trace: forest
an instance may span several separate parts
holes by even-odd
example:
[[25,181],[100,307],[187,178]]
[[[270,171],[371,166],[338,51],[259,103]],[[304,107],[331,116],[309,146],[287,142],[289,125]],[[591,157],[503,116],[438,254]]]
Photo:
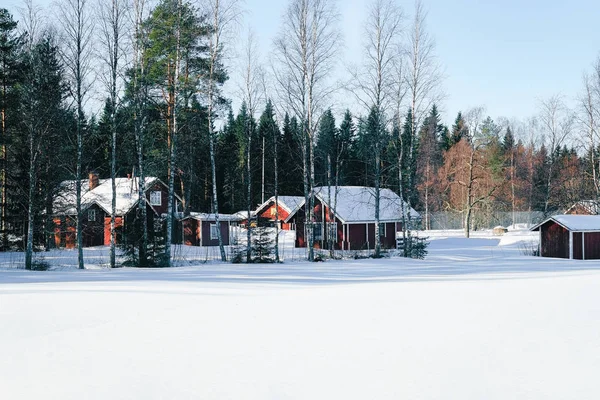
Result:
[[[445,99],[443,61],[436,56],[434,39],[428,31],[426,5],[417,0],[411,10],[403,10],[396,0],[372,0],[364,12],[364,43],[361,63],[343,66],[349,78],[341,82],[334,75],[342,48],[338,3],[328,0],[288,0],[268,59],[260,57],[253,33],[242,34],[243,2],[235,0],[117,0],[93,2],[89,0],[59,0],[53,18],[42,17],[49,11],[26,0],[17,15],[0,8],[0,250],[26,250],[28,264],[35,249],[52,247],[53,199],[64,180],[77,181],[77,214],[82,215],[81,183],[92,170],[102,178],[133,176],[159,178],[182,199],[182,216],[194,211],[217,213],[249,212],[273,195],[305,195],[310,206],[312,187],[350,185],[392,189],[423,215],[423,230],[431,227],[430,214],[447,210],[461,217],[466,235],[492,212],[540,211],[545,216],[565,209],[578,201],[600,198],[598,126],[600,107],[600,60],[583,76],[580,96],[572,104],[559,95],[540,100],[538,113],[523,121],[508,116],[492,119],[483,105],[462,110],[447,127],[439,111]],[[165,259],[170,262],[171,233],[177,216],[171,211],[165,217]],[[153,264],[146,254],[147,243],[142,241],[137,250],[139,266]],[[353,109],[342,109],[336,102],[340,95],[353,99]],[[81,269],[83,264],[80,222],[77,217],[77,237]],[[115,233],[111,242],[111,266],[115,266]],[[224,91],[224,84],[234,79],[237,89]],[[110,232],[115,232],[114,201]],[[309,259],[314,258],[309,234]]]

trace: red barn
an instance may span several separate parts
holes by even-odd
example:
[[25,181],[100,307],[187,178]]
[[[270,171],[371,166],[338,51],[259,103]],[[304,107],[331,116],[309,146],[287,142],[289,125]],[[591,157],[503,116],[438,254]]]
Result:
[[600,216],[596,215],[556,215],[531,228],[531,231],[539,231],[539,254],[543,257],[548,257],[583,260],[592,259],[600,259]]
[[[82,194],[81,198],[82,210],[82,238],[84,247],[110,245],[110,219],[112,207],[112,184],[111,179],[99,179],[96,174],[90,172],[88,180],[82,180]],[[74,248],[76,244],[76,181],[63,181],[53,202],[54,242],[56,247]],[[119,228],[126,224],[128,219],[132,219],[138,206],[139,199],[138,190],[138,178],[116,178],[116,227]],[[148,221],[150,227],[154,226],[154,220],[167,212],[168,196],[168,187],[156,177],[146,177],[145,182],[145,190],[144,194],[146,202]],[[176,209],[181,202],[179,197],[175,195]]]
[[[315,188],[313,213],[314,217],[313,231],[315,247],[320,248],[329,248],[332,244],[334,249],[347,250],[354,250],[373,249],[375,245],[375,188],[354,186],[341,186],[336,188],[319,187]],[[402,207],[406,214],[410,214],[412,221],[420,220],[421,216],[395,193],[388,189],[380,189],[380,196],[379,234],[382,248],[395,248],[397,233],[402,231]],[[305,207],[304,202],[295,213],[289,215],[284,222],[294,224],[296,228],[296,247],[305,247],[307,243],[305,227]]]

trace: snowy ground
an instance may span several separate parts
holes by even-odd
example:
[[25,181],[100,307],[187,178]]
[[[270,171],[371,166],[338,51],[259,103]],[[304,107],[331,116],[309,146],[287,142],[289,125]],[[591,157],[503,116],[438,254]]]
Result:
[[526,232],[511,232],[502,238],[480,233],[468,240],[458,237],[459,231],[425,233],[432,239],[427,260],[381,259],[316,263],[290,262],[280,265],[252,266],[209,263],[166,270],[106,269],[35,272],[11,269],[0,270],[0,399],[485,399],[600,399],[600,263],[596,261],[571,261],[522,256],[521,252],[535,237]]

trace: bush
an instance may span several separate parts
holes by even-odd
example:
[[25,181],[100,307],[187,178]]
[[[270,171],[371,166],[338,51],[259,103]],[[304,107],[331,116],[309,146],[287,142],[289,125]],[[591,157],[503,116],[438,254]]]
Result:
[[51,266],[47,261],[42,258],[35,260],[32,261],[31,270],[34,271],[48,271],[51,267]]

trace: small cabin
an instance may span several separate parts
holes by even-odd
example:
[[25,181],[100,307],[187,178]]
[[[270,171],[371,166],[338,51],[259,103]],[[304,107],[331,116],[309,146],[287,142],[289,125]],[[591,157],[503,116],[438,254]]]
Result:
[[[215,214],[201,213],[192,213],[180,220],[182,230],[183,244],[191,246],[218,246],[219,242],[218,238],[219,230],[217,224],[217,219]],[[226,214],[218,214],[218,217],[223,245],[231,245],[234,234],[233,229],[238,224],[239,218],[234,215]]]
[[596,215],[558,215],[551,217],[531,228],[531,231],[539,231],[539,254],[543,257],[548,257],[570,259],[583,260],[600,259],[600,216]]

